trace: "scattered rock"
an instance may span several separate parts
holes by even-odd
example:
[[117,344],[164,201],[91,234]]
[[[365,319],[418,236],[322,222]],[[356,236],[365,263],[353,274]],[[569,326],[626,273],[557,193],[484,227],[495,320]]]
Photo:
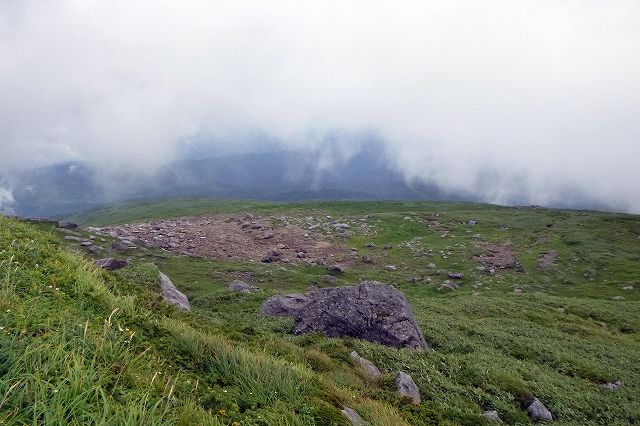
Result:
[[395,377],[395,383],[400,396],[410,398],[413,404],[420,404],[421,400],[419,390],[417,386],[413,380],[410,375],[400,370]]
[[499,423],[503,423],[499,416],[497,411],[495,410],[488,410],[484,412],[484,417],[491,421],[493,421]]
[[377,246],[374,243],[370,242],[366,244],[366,247],[370,248],[374,248]]
[[456,290],[460,287],[459,286],[457,283],[450,281],[446,281],[441,285],[440,289]]
[[[319,289],[308,293],[304,296],[294,294],[294,309],[269,309],[276,312],[293,312],[294,322],[293,334],[321,332],[330,337],[349,336],[396,347],[426,348],[427,345],[408,302],[400,291],[390,286],[371,281],[364,281],[358,286],[338,287]],[[269,303],[269,298],[260,310],[264,312],[269,305],[275,303],[276,308],[284,303],[281,299]],[[283,298],[288,296],[276,296],[276,298]]]
[[547,252],[541,253],[538,259],[538,264],[539,268],[543,269],[547,269],[553,266],[559,256],[558,251],[552,250]]
[[330,272],[337,273],[343,273],[344,271],[344,270],[341,266],[337,265],[333,265],[328,267],[328,271]]
[[272,232],[266,232],[262,237],[262,239],[271,239],[275,237],[275,234]]
[[102,247],[96,245],[92,245],[87,247],[87,249],[93,254],[98,254],[103,250]]
[[635,288],[631,285],[626,285],[628,286],[624,286],[620,288],[624,291],[630,291],[634,289]]
[[297,258],[305,258],[307,257],[306,253],[302,252],[299,252],[296,254]]
[[433,263],[429,263],[427,266],[427,268],[431,269],[435,269],[438,267]]
[[469,225],[473,225],[472,226],[477,224],[477,222],[478,221],[474,220],[471,219],[467,221],[468,226]]
[[615,381],[617,382],[609,382],[601,384],[601,387],[607,390],[615,391],[616,390],[620,389],[623,385],[624,384],[620,381]]
[[374,261],[372,257],[370,256],[363,256],[362,259],[363,262],[368,264],[372,264]]
[[385,245],[384,244],[383,249],[387,250],[392,249],[392,245]]
[[279,295],[270,297],[263,302],[259,311],[261,315],[278,316],[293,316],[308,302],[308,298],[304,295],[300,294],[291,294],[287,295]]
[[397,269],[398,268],[394,265],[387,265],[383,268],[386,270],[391,271],[396,271]]
[[341,412],[347,419],[351,425],[352,426],[364,426],[365,424],[364,420],[361,417],[356,411],[350,408],[345,406]]
[[553,416],[549,410],[536,398],[534,398],[532,403],[528,406],[526,410],[528,414],[532,419],[537,420],[544,420],[553,421]]
[[446,275],[451,279],[461,279],[463,278],[463,274],[458,272],[450,272]]
[[108,270],[114,270],[126,267],[128,263],[125,259],[108,258],[104,258],[96,261],[96,266]]
[[110,250],[116,252],[120,252],[129,250],[131,249],[136,247],[134,245],[133,247],[126,243],[122,241],[116,241],[111,245]]
[[625,299],[624,298],[623,296],[615,296],[611,297],[611,300],[617,301],[621,301]]
[[364,376],[370,380],[377,380],[381,378],[382,374],[380,370],[370,361],[360,356],[355,350],[350,353],[350,357],[353,361],[360,369],[363,372]]
[[179,309],[187,311],[191,309],[190,304],[186,296],[175,287],[171,281],[166,275],[159,271],[159,275],[161,286],[162,292],[162,296],[165,301],[179,308]]
[[57,224],[57,227],[63,229],[67,229],[71,230],[79,228],[78,227],[78,225],[74,223],[70,222],[63,221],[59,221]]
[[68,241],[75,241],[80,242],[85,241],[85,238],[77,236],[73,236],[67,235],[68,236],[64,236],[64,239]]
[[337,277],[336,277],[333,275],[324,275],[322,278],[323,282],[331,284],[336,284],[337,282]]
[[246,282],[239,280],[234,280],[229,286],[229,290],[242,293],[253,293],[259,290],[259,288],[248,284]]

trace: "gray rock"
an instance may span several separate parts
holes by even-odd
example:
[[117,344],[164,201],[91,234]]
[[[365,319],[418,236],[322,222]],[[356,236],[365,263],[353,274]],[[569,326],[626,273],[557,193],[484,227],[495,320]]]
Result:
[[387,265],[383,268],[386,270],[391,271],[396,271],[397,269],[398,268],[394,265]]
[[324,275],[322,278],[323,282],[331,284],[336,284],[337,282],[337,277],[336,277],[332,275]]
[[374,248],[377,246],[374,243],[370,242],[366,244],[366,247],[370,248]]
[[446,281],[445,284],[444,282],[440,288],[441,289],[456,290],[460,287],[459,286],[457,283],[450,281]]
[[628,286],[624,286],[620,288],[624,291],[629,291],[634,289],[635,288],[631,285],[626,285]]
[[333,266],[329,266],[328,269],[329,272],[339,273],[343,273],[344,271],[344,270],[341,266],[337,265],[331,265]]
[[433,263],[429,263],[427,266],[427,268],[431,269],[435,269],[438,267]]
[[399,394],[403,397],[407,397],[411,400],[413,404],[420,404],[421,400],[419,390],[417,386],[413,380],[410,375],[402,371],[399,371],[396,376],[395,381],[396,386]]
[[89,240],[85,240],[80,243],[80,246],[85,247],[89,247],[93,245],[93,242]]
[[116,252],[120,252],[129,250],[131,249],[136,247],[134,245],[133,247],[126,243],[122,241],[116,241],[111,245],[110,250]]
[[294,334],[319,332],[331,337],[349,336],[396,347],[427,348],[426,343],[409,304],[404,295],[393,287],[372,281],[365,281],[356,287],[339,287],[319,289],[307,294],[308,302],[294,313]]
[[350,408],[345,406],[341,412],[347,419],[351,425],[352,426],[365,426],[365,422],[364,421],[356,411]]
[[240,280],[236,280],[229,284],[229,290],[242,293],[247,293],[247,294],[255,292],[259,290],[259,288],[248,284],[245,282]]
[[64,239],[68,241],[74,241],[81,242],[85,241],[85,238],[77,236],[76,236],[66,235],[68,236],[64,236]]
[[381,372],[372,362],[367,359],[360,356],[355,350],[350,353],[350,357],[353,361],[359,368],[367,379],[371,380],[379,380],[382,376]]
[[484,417],[491,421],[493,421],[499,423],[503,423],[499,416],[497,411],[495,410],[488,410],[484,412]]
[[275,237],[275,234],[272,232],[267,232],[261,237],[264,239],[271,239]]
[[461,279],[463,278],[463,274],[458,272],[450,272],[446,275],[451,279]]
[[125,259],[108,258],[104,258],[96,261],[96,266],[108,270],[114,270],[126,267],[128,263]]
[[78,227],[78,225],[74,223],[70,222],[63,221],[59,221],[57,224],[57,227],[63,229],[77,229]]
[[612,390],[612,391],[620,389],[623,385],[624,384],[620,381],[615,381],[617,382],[610,382],[604,383],[600,386],[603,388],[607,390]]
[[293,316],[308,302],[308,298],[306,296],[299,294],[291,294],[287,295],[279,295],[270,297],[263,302],[259,311],[261,315],[278,316]]
[[477,221],[475,220],[469,219],[471,220],[468,220],[467,224],[470,225],[476,225],[477,223]]
[[553,416],[549,410],[536,398],[534,398],[533,402],[528,406],[526,411],[531,418],[535,420],[544,420],[553,421]]
[[93,254],[98,254],[103,250],[102,247],[96,245],[92,245],[87,247],[87,249]]
[[374,261],[372,257],[370,256],[363,256],[362,259],[363,262],[368,264],[372,264]]
[[166,275],[159,271],[159,275],[161,286],[162,291],[161,293],[164,300],[169,303],[179,308],[179,309],[187,311],[191,309],[190,304],[186,296],[175,287],[171,281]]

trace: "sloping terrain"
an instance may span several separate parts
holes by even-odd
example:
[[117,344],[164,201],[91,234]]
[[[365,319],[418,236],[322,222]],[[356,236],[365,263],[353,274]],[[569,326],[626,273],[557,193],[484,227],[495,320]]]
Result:
[[[633,424],[640,422],[640,318],[640,218],[636,216],[533,208],[511,208],[459,203],[309,203],[305,204],[227,203],[188,200],[105,209],[79,218],[84,228],[51,234],[51,224],[28,225],[4,218],[0,227],[2,292],[0,312],[3,366],[0,388],[0,420],[9,423],[252,424],[346,424],[339,410],[348,405],[373,425],[491,424],[482,413],[495,409],[505,424],[529,424],[522,402],[536,396],[562,425]],[[421,351],[391,348],[351,338],[327,338],[320,335],[291,335],[291,319],[263,317],[257,311],[267,296],[304,292],[311,288],[355,284],[364,279],[392,284],[406,295],[431,350]],[[216,241],[206,237],[198,244],[211,250],[187,254],[172,246],[135,241],[122,251],[110,251],[109,246],[128,235],[118,235],[116,225],[127,231],[153,222],[158,227],[212,216],[243,236],[245,217],[265,225],[246,238],[266,251],[279,249],[276,236],[295,226],[297,238],[325,242],[350,256],[341,273],[304,257],[265,263],[252,256],[216,257]],[[164,304],[158,293],[158,267],[189,297],[194,310],[184,314]],[[399,369],[412,375],[422,395],[421,405],[408,404],[397,395],[392,378]],[[374,363],[384,375],[380,381],[370,381],[356,370],[348,354],[353,350]],[[130,266],[114,272],[97,271],[82,257],[128,257]],[[250,294],[232,292],[227,286],[238,278],[261,290]],[[79,244],[88,239],[104,250],[94,256]],[[623,384],[616,390],[608,389],[616,382]]]

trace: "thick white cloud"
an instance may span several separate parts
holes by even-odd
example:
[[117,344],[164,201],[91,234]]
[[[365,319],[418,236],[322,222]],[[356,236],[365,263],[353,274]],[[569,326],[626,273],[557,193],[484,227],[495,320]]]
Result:
[[491,201],[504,202],[524,192],[532,203],[550,203],[567,196],[565,189],[569,186],[615,208],[640,212],[640,121],[637,116],[640,109],[640,4],[636,0],[600,1],[378,1],[269,2],[259,1],[52,1],[0,1],[0,171],[5,173],[68,159],[81,159],[110,169],[135,167],[145,173],[174,158],[181,142],[196,134],[216,135],[256,128],[294,147],[317,146],[317,135],[336,130],[351,134],[363,131],[378,133],[385,141],[388,159],[410,179],[433,181],[448,189],[472,191]]

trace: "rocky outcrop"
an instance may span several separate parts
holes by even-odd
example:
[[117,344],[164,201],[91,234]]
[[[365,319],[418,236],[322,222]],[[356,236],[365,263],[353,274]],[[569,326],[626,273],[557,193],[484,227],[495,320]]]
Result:
[[382,377],[382,373],[372,362],[367,359],[360,356],[355,350],[350,353],[350,357],[354,363],[360,370],[366,378],[373,381],[378,380]]
[[495,410],[487,410],[483,414],[486,419],[497,423],[503,423],[499,416],[497,411]]
[[161,287],[161,293],[164,300],[182,310],[189,311],[191,307],[189,302],[186,296],[175,287],[171,281],[166,275],[159,271],[159,275]]
[[304,295],[277,296],[267,299],[261,309],[261,313],[268,315],[289,315],[294,317],[294,334],[313,333],[321,333],[331,337],[354,337],[395,347],[426,348],[427,345],[408,302],[402,293],[393,287],[369,280],[356,287],[337,287],[314,290]]
[[260,311],[261,315],[278,316],[293,316],[308,302],[308,298],[306,296],[299,294],[291,294],[289,295],[283,295],[273,296],[265,300],[261,306]]
[[420,404],[421,400],[419,389],[409,374],[399,371],[395,378],[395,383],[399,394],[403,397],[410,399],[413,404]]
[[114,270],[123,268],[127,266],[128,262],[124,259],[110,258],[104,258],[96,261],[96,266],[108,270]]

